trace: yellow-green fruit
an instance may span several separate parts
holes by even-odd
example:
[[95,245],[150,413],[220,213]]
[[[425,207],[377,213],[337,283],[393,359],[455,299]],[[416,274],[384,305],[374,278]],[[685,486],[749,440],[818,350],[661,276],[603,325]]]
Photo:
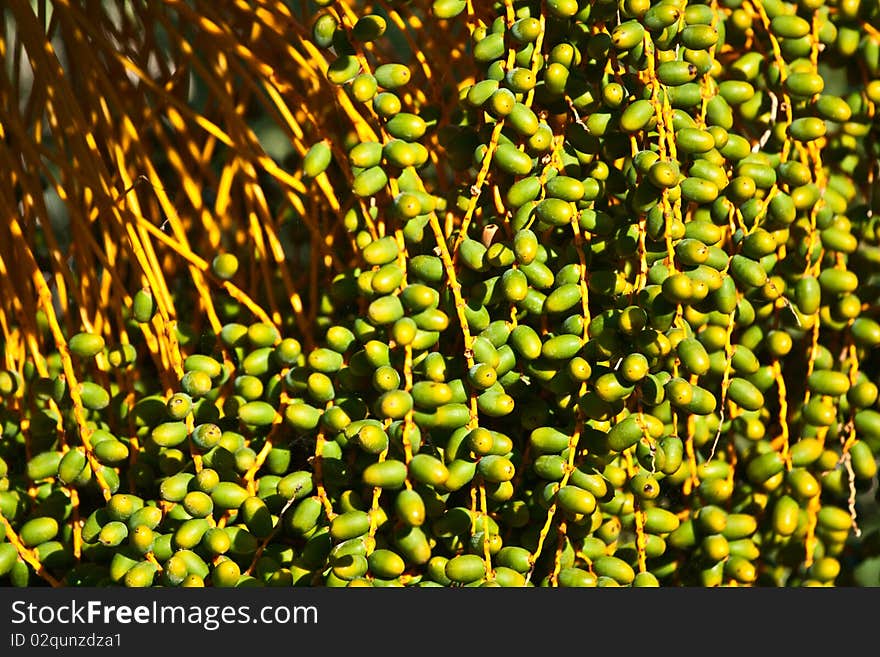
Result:
[[639,440],[646,432],[645,423],[639,419],[638,415],[629,415],[621,421],[615,424],[608,433],[607,439],[609,448],[614,451],[621,452],[636,444]]
[[233,278],[238,271],[239,263],[238,259],[234,254],[228,253],[222,253],[214,257],[211,264],[212,272],[219,278],[223,280],[229,280]]
[[291,499],[298,500],[302,499],[311,493],[313,489],[313,476],[311,472],[303,471],[298,471],[289,474],[278,481],[276,487],[277,493],[286,499]]
[[806,36],[810,31],[810,23],[805,19],[799,16],[793,15],[777,15],[770,22],[770,30],[776,37],[780,37],[794,39]]
[[677,515],[667,510],[660,507],[649,507],[645,512],[645,520],[644,527],[646,532],[660,535],[670,533],[678,529],[680,524],[680,520]]
[[424,453],[420,453],[413,456],[408,467],[409,474],[412,479],[420,483],[432,486],[442,486],[448,478],[449,472],[447,468],[440,459]]
[[589,588],[596,587],[598,579],[595,574],[579,568],[571,567],[560,569],[557,579],[559,586],[569,588]]
[[392,460],[387,460],[372,464],[365,469],[362,476],[363,482],[367,485],[381,488],[394,489],[402,487],[407,477],[408,472],[406,464],[400,461]]
[[360,102],[365,103],[374,98],[376,94],[378,86],[375,77],[369,74],[364,73],[356,76],[351,83],[351,91],[354,98]]
[[206,517],[212,513],[214,505],[213,501],[207,493],[200,491],[190,491],[183,499],[181,503],[188,513],[195,518],[202,518]]
[[730,381],[728,389],[728,398],[746,410],[752,411],[756,411],[762,408],[764,404],[764,397],[760,390],[752,383],[740,377],[733,377]]
[[234,587],[238,582],[241,575],[241,570],[237,563],[230,559],[225,559],[215,566],[211,572],[211,581],[214,586],[219,587]]
[[785,467],[785,462],[781,455],[775,451],[771,451],[752,458],[746,467],[746,476],[753,482],[757,484],[762,484],[783,471]]
[[22,543],[26,547],[31,548],[54,538],[59,533],[59,524],[53,517],[38,517],[24,523],[19,531],[19,537]]
[[58,464],[58,476],[61,481],[66,484],[72,484],[80,475],[85,469],[87,465],[87,461],[84,450],[80,448],[67,451],[60,460]]
[[148,560],[137,564],[128,570],[124,575],[123,582],[126,587],[133,588],[144,588],[152,586],[157,570],[157,566]]
[[377,549],[372,552],[368,558],[369,567],[371,572],[378,577],[386,579],[391,579],[397,577],[402,574],[406,566],[405,561],[396,553],[387,549]]
[[731,555],[724,563],[724,573],[741,583],[750,584],[756,580],[758,572],[754,564],[745,558],[735,555]]
[[104,339],[99,335],[93,333],[81,332],[72,336],[68,342],[68,348],[71,353],[81,358],[89,358],[93,357],[102,351],[104,347]]
[[847,531],[852,527],[853,521],[852,517],[849,512],[841,508],[830,505],[825,505],[819,510],[817,518],[819,526],[832,531]]
[[531,432],[529,440],[532,447],[540,454],[559,454],[570,445],[571,438],[567,435],[551,427],[541,427],[535,429]]
[[18,559],[18,552],[12,544],[8,543],[0,543],[0,577],[7,575],[12,570]]
[[466,584],[480,580],[486,575],[486,565],[482,557],[475,555],[466,554],[456,556],[450,559],[445,566],[444,573],[451,581]]
[[621,129],[625,132],[633,133],[645,128],[654,117],[654,108],[650,101],[642,99],[634,102],[629,105],[620,116],[619,124]]
[[[410,68],[402,64],[392,63],[387,63],[376,67],[373,74],[378,84],[385,89],[395,89],[408,83],[411,77],[411,73]],[[365,19],[360,19],[357,24],[361,24]]]
[[477,470],[487,481],[494,482],[499,482],[510,481],[515,474],[515,466],[510,460],[503,456],[494,454],[490,454],[481,458],[477,465]]
[[256,496],[250,496],[244,500],[240,507],[239,511],[240,517],[249,531],[258,539],[267,539],[272,533],[274,528],[275,522],[264,500]]
[[311,178],[315,178],[326,170],[332,159],[332,154],[329,140],[324,140],[313,145],[306,154],[303,161],[303,171],[305,175]]
[[266,402],[260,401],[253,401],[245,404],[238,409],[238,415],[240,420],[247,424],[258,426],[263,426],[272,424],[275,420],[276,414],[274,407]]
[[424,523],[426,516],[426,509],[424,501],[419,493],[412,489],[406,489],[399,492],[395,500],[395,511],[397,516],[401,521],[410,526],[420,526]]
[[184,521],[176,531],[174,535],[174,543],[177,548],[184,549],[192,549],[200,543],[205,533],[209,530],[211,526],[208,520],[204,518],[195,518]]
[[132,302],[132,315],[139,323],[146,323],[150,321],[154,315],[157,309],[156,302],[152,293],[148,288],[142,288],[135,293]]
[[798,521],[799,505],[793,498],[784,495],[775,502],[772,513],[772,526],[774,531],[778,534],[784,536],[790,536],[797,529]]
[[595,511],[597,504],[596,498],[588,491],[572,485],[568,485],[561,488],[557,491],[557,500],[562,508],[572,513],[579,514],[590,515]]
[[593,571],[600,577],[608,577],[621,585],[627,585],[632,583],[635,577],[635,572],[632,567],[625,561],[617,557],[607,555],[600,557],[593,562]]
[[510,344],[517,354],[528,360],[534,360],[541,356],[542,350],[542,342],[538,334],[532,327],[521,324],[514,328],[511,333],[509,339]]
[[787,131],[790,137],[798,141],[805,142],[815,141],[826,134],[826,124],[821,118],[815,117],[803,117],[794,120],[788,127]]
[[662,189],[671,188],[675,186],[678,182],[680,171],[678,163],[669,161],[657,161],[650,169],[648,173],[648,178],[652,184]]
[[238,509],[244,501],[249,496],[247,490],[241,486],[231,481],[222,481],[211,491],[211,497],[215,506],[221,509]]
[[202,370],[192,370],[185,373],[181,378],[180,383],[182,391],[192,397],[197,398],[205,396],[211,391],[213,384],[210,376]]
[[530,173],[532,169],[532,164],[531,157],[511,144],[502,144],[497,148],[494,160],[504,172],[515,175],[526,175]]
[[187,428],[185,423],[181,422],[167,422],[159,425],[151,432],[150,436],[153,442],[162,447],[173,447],[182,443],[187,437]]
[[611,41],[615,48],[622,51],[629,50],[642,43],[644,35],[644,28],[641,23],[635,20],[630,20],[619,24],[611,31]]
[[47,451],[39,454],[30,459],[27,463],[25,472],[28,478],[34,481],[40,480],[55,476],[58,470],[62,457],[61,452]]
[[336,541],[342,541],[361,536],[369,530],[370,524],[370,517],[368,513],[356,510],[343,513],[334,517],[330,525],[330,534]]

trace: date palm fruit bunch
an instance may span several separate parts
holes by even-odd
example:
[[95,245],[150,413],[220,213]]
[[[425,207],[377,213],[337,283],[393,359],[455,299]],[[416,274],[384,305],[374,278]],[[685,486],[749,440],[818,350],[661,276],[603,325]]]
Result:
[[880,251],[877,105],[880,101],[880,8],[870,0],[359,0],[127,3],[8,0],[2,11],[0,238],[0,584],[18,586],[876,586],[880,543],[877,497]]

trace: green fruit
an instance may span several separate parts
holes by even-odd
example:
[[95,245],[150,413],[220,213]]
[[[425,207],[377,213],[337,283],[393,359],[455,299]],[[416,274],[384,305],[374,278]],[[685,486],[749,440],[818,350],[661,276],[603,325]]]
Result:
[[427,130],[427,126],[424,120],[419,116],[415,114],[404,112],[399,112],[387,121],[385,127],[389,134],[398,139],[406,141],[415,141],[421,138]]
[[222,481],[211,491],[211,498],[217,508],[234,510],[238,509],[248,496],[248,492],[242,487],[234,482],[226,481]]
[[374,463],[364,469],[362,476],[364,484],[385,489],[397,489],[402,487],[407,477],[408,472],[406,464],[395,460],[387,460]]
[[679,518],[673,513],[660,507],[651,507],[646,510],[644,529],[647,533],[654,534],[668,534],[678,529],[680,522]]
[[466,0],[434,0],[432,6],[432,10],[435,16],[442,20],[447,20],[455,17],[465,10],[467,5]]
[[8,543],[0,543],[0,578],[10,573],[17,561],[18,557],[18,552],[12,544]]
[[762,287],[767,281],[767,275],[761,264],[742,255],[736,254],[730,259],[729,272],[737,282],[744,286],[757,287]]
[[544,301],[544,311],[548,313],[558,314],[568,311],[581,302],[581,288],[579,284],[572,283],[562,285],[551,292]]
[[63,456],[61,452],[46,451],[39,454],[30,459],[27,463],[25,470],[28,480],[37,481],[55,476],[58,471]]
[[303,160],[303,171],[305,175],[311,178],[315,178],[326,170],[332,160],[332,154],[329,140],[323,140],[310,147]]
[[176,446],[184,442],[187,437],[187,428],[185,422],[166,422],[159,425],[153,429],[150,435],[151,440],[157,445],[167,448]]
[[426,516],[426,509],[424,501],[417,491],[410,489],[406,489],[399,492],[395,500],[395,511],[398,518],[407,525],[415,527],[420,526],[425,522]]
[[369,530],[370,522],[370,516],[365,512],[356,510],[337,515],[330,523],[330,535],[337,541],[343,541],[361,536]]
[[444,571],[446,577],[452,581],[462,584],[468,584],[482,579],[486,574],[486,565],[482,558],[476,555],[465,554],[456,556],[452,558],[446,563]]
[[849,377],[842,372],[838,372],[829,370],[816,370],[807,378],[807,384],[811,391],[817,394],[823,395],[840,396],[846,394],[850,387]]
[[622,51],[629,50],[642,43],[644,35],[644,29],[641,23],[635,20],[630,20],[621,23],[614,28],[611,33],[611,40],[615,48]]
[[655,72],[658,79],[662,84],[670,86],[677,86],[685,84],[695,79],[698,73],[698,67],[689,62],[677,60],[664,61],[657,67]]
[[770,478],[783,471],[785,464],[781,456],[776,452],[769,452],[753,458],[748,464],[746,470],[746,474],[750,481],[759,484],[766,482]]
[[188,513],[195,518],[204,518],[212,513],[214,506],[212,498],[204,492],[200,491],[190,491],[183,499],[181,503]]
[[676,131],[675,138],[677,148],[682,152],[690,154],[705,153],[715,148],[715,140],[710,132],[696,128],[686,127]]
[[25,547],[32,548],[40,544],[53,539],[59,533],[59,524],[53,517],[38,517],[25,522],[21,527],[19,531],[19,538]]
[[530,173],[532,169],[532,164],[531,157],[511,144],[499,144],[495,152],[494,161],[503,172],[515,175],[526,175]]
[[541,351],[541,355],[545,358],[552,360],[568,360],[577,354],[581,349],[583,345],[581,338],[577,336],[568,334],[562,334],[551,338],[544,342]]
[[540,338],[536,331],[527,325],[520,324],[511,331],[509,343],[517,354],[528,360],[534,360],[541,356],[542,350],[542,343]]
[[764,397],[760,390],[753,384],[749,381],[740,377],[734,377],[730,380],[727,393],[729,399],[737,404],[746,410],[752,411],[756,411],[762,408],[764,404]]
[[821,93],[824,89],[824,80],[819,74],[808,72],[795,72],[788,76],[785,81],[785,88],[790,94],[798,96],[809,97]]
[[710,366],[709,356],[705,348],[699,341],[694,338],[687,338],[678,343],[677,349],[677,353],[683,365],[687,368],[690,373],[700,375],[706,374],[709,370]]
[[213,383],[210,376],[205,372],[198,370],[193,370],[185,373],[181,379],[180,384],[182,391],[193,398],[198,398],[203,397],[209,393],[213,387]]
[[777,37],[793,39],[801,38],[810,33],[810,23],[800,16],[790,15],[780,15],[774,17],[770,22],[770,31]]
[[790,137],[798,141],[805,142],[813,141],[825,135],[826,131],[825,121],[817,117],[803,117],[794,120],[788,127],[787,131]]
[[274,407],[266,402],[260,401],[253,401],[245,404],[238,409],[238,416],[241,421],[247,424],[257,426],[263,426],[272,424],[276,416]]
[[380,548],[372,552],[367,559],[370,571],[379,578],[391,579],[397,577],[403,573],[406,567],[406,563],[401,556],[390,550]]
[[174,543],[177,548],[182,549],[191,549],[200,543],[204,535],[211,527],[208,521],[203,518],[195,518],[185,521],[179,526],[174,535]]
[[105,343],[103,338],[99,335],[85,332],[81,332],[72,336],[68,342],[68,348],[72,354],[84,359],[91,358],[101,352],[104,348]]
[[654,117],[654,108],[650,101],[642,99],[634,102],[629,105],[620,116],[619,123],[620,127],[624,132],[633,133],[645,128]]
[[244,500],[239,510],[240,516],[248,530],[252,535],[258,539],[268,539],[272,534],[275,522],[264,500],[256,496],[250,496]]
[[605,555],[600,557],[593,562],[593,571],[600,577],[607,577],[622,585],[627,585],[632,583],[635,578],[635,572],[631,566],[625,561],[617,557]]
[[300,500],[311,494],[313,487],[313,476],[310,472],[304,471],[298,471],[289,474],[278,481],[276,485],[277,493],[286,499]]
[[69,485],[76,481],[87,467],[87,461],[84,450],[80,448],[67,451],[60,460],[58,464],[58,477],[62,483]]
[[861,345],[868,348],[880,345],[880,324],[870,318],[860,317],[853,321],[850,330],[855,341]]
[[373,166],[364,170],[356,175],[352,184],[352,189],[357,196],[364,197],[374,196],[380,192],[386,185],[388,181],[387,175],[381,167],[377,166]]
[[509,459],[503,456],[494,454],[490,454],[481,458],[477,464],[477,472],[484,477],[487,481],[496,483],[501,482],[510,481],[515,474],[515,466]]
[[[377,66],[373,73],[378,85],[386,89],[395,89],[405,85],[410,81],[411,75],[410,69],[403,64],[389,63]],[[378,16],[372,16],[371,18],[381,20],[384,24],[384,20]],[[361,24],[367,17],[358,20],[358,24]],[[356,24],[355,29],[358,29]]]
[[238,258],[234,254],[228,253],[222,253],[214,257],[211,264],[212,271],[216,276],[222,280],[228,280],[233,279],[238,270],[239,264]]
[[415,481],[426,485],[438,487],[443,485],[449,477],[449,471],[442,461],[428,454],[420,453],[413,456],[408,466],[409,475]]
[[139,323],[149,323],[156,312],[157,306],[151,291],[147,288],[142,288],[135,293],[132,303],[132,315]]
[[123,582],[126,587],[133,588],[146,588],[152,586],[157,569],[155,564],[149,561],[145,561],[136,564],[125,572]]
[[541,427],[533,430],[530,435],[529,441],[532,447],[540,454],[559,454],[570,445],[571,438],[567,435],[551,427]]
[[718,187],[715,183],[696,177],[687,177],[680,184],[682,197],[687,200],[702,204],[710,203],[718,197],[719,193]]
[[648,172],[648,178],[652,184],[661,189],[672,188],[678,183],[680,172],[679,166],[676,162],[664,161],[658,161],[652,165]]
[[591,492],[572,485],[567,485],[560,488],[557,492],[557,500],[560,506],[571,513],[590,515],[595,511],[597,504],[596,498]]
[[646,431],[645,422],[640,419],[638,415],[629,415],[621,421],[615,424],[608,433],[607,439],[609,449],[617,452],[621,452],[636,444]]

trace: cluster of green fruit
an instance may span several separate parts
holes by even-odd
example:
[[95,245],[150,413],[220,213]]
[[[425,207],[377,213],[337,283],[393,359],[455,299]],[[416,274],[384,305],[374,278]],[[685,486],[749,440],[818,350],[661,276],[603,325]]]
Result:
[[[468,25],[466,50],[482,76],[458,82],[455,110],[440,114],[413,101],[411,63],[387,62],[369,69],[365,46],[383,37],[387,21],[379,11],[353,22],[321,9],[313,22],[313,43],[333,56],[326,78],[379,122],[377,140],[330,136],[312,146],[301,164],[307,182],[326,178],[354,193],[343,220],[354,245],[352,265],[320,294],[314,338],[286,336],[272,324],[228,322],[217,336],[188,341],[177,388],[169,391],[141,372],[134,397],[100,381],[108,368],[149,369],[136,344],[106,345],[103,337],[82,332],[68,339],[80,382],[69,390],[58,354],[49,356],[50,374],[0,372],[3,430],[0,505],[9,540],[0,544],[0,577],[25,586],[41,568],[67,585],[536,586],[786,586],[852,584],[854,567],[880,551],[880,532],[870,529],[880,445],[877,374],[880,232],[873,214],[877,155],[875,105],[880,98],[880,10],[867,0],[732,0],[510,1],[476,9],[464,0],[436,0],[426,18],[439,29]],[[135,296],[131,328],[154,321],[155,305],[146,289]],[[214,273],[223,280],[240,275],[234,256],[214,259]],[[456,180],[456,194],[436,194],[442,177]]]

